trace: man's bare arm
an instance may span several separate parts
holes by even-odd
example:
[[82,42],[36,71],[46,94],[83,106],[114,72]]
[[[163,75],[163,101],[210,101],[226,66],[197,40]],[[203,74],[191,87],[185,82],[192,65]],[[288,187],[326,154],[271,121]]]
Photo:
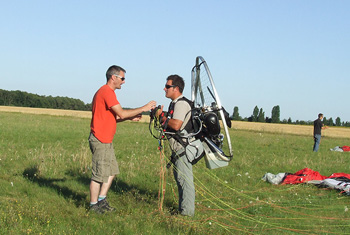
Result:
[[137,118],[143,112],[149,111],[150,110],[157,105],[155,101],[150,101],[150,102],[143,106],[138,108],[132,109],[123,109],[120,104],[111,107],[111,108],[116,115],[116,120],[120,122],[120,121],[125,120],[129,120],[135,118]]

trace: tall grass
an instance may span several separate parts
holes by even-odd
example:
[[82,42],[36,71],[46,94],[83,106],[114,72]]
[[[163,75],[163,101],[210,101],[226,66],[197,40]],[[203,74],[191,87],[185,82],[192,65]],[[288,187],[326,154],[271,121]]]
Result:
[[271,185],[260,180],[265,173],[294,172],[306,167],[319,171],[323,175],[339,172],[350,173],[350,154],[329,151],[335,146],[350,145],[350,138],[323,138],[319,153],[312,153],[313,137],[274,133],[234,130],[231,134],[234,151],[234,158],[228,167],[214,170],[207,170],[203,159],[194,166],[196,189],[196,216],[191,218],[170,215],[177,206],[177,189],[170,169],[165,172],[166,183],[163,210],[159,211],[160,154],[157,141],[150,136],[147,123],[122,123],[118,124],[114,145],[121,172],[113,184],[108,196],[111,205],[117,207],[117,212],[103,215],[88,213],[91,155],[87,140],[89,132],[90,119],[2,112],[0,118],[0,234],[165,234],[220,234],[224,233],[245,234],[272,234],[289,233],[316,234],[349,233],[350,211],[350,198],[340,195],[337,191],[318,188],[312,185]]

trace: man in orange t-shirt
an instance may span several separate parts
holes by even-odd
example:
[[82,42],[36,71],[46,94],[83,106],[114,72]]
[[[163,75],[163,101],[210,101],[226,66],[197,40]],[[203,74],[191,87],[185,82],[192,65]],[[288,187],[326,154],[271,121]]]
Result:
[[124,110],[118,101],[114,91],[117,89],[121,89],[121,85],[125,83],[125,70],[119,66],[113,65],[106,72],[107,83],[100,88],[96,93],[93,99],[92,106],[92,110],[91,131],[89,139],[89,143],[92,154],[92,175],[90,185],[90,210],[94,211],[101,214],[107,211],[112,211],[116,210],[108,204],[106,196],[116,174],[119,174],[119,169],[114,152],[113,140],[116,130],[117,123],[126,120],[132,120],[136,121],[140,120],[142,112],[145,112],[150,110],[156,106],[156,101],[151,101],[140,108]]

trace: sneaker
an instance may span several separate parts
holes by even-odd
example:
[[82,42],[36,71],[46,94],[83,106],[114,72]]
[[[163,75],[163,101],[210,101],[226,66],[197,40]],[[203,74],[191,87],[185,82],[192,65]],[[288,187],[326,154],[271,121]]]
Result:
[[116,211],[116,208],[110,206],[106,198],[98,202],[99,205],[101,209],[104,209],[102,210],[112,212]]
[[98,214],[102,214],[105,213],[105,209],[101,207],[101,204],[99,203],[97,203],[91,206],[90,207],[89,211],[92,211]]

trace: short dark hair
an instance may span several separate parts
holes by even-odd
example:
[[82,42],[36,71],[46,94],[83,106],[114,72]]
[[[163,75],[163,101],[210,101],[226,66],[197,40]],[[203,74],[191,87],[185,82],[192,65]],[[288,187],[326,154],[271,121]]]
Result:
[[121,67],[116,65],[113,65],[109,67],[106,73],[107,82],[111,77],[111,76],[115,74],[119,75],[120,71],[124,71],[122,72],[126,73],[126,70]]
[[180,93],[184,93],[183,92],[185,85],[185,83],[183,79],[183,78],[178,75],[171,75],[167,77],[167,81],[171,80],[172,81],[172,85],[177,86],[179,89]]
[[320,113],[318,114],[318,118],[322,117],[323,115],[324,114]]

